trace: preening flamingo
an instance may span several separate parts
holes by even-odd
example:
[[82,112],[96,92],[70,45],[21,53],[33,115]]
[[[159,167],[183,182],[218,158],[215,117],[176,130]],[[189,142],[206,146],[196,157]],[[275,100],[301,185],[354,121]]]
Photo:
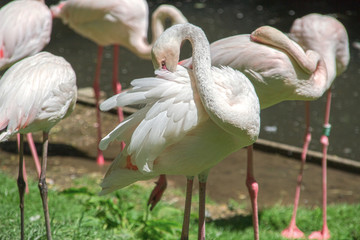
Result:
[[[33,55],[39,52],[49,43],[51,34],[52,24],[52,18],[50,10],[45,4],[43,0],[17,0],[7,4],[0,9],[0,70],[4,70],[23,58],[29,56]],[[39,177],[40,175],[40,165],[39,160],[34,142],[30,132],[27,136],[28,141],[34,160]],[[26,183],[27,181],[25,166],[25,160],[24,162],[24,177]]]
[[[310,14],[295,20],[291,28],[290,33],[291,38],[295,40],[305,50],[312,50],[316,51],[323,57],[326,64],[327,73],[328,91],[323,129],[324,128],[320,141],[323,146],[322,172],[323,216],[323,226],[321,231],[312,232],[308,239],[330,239],[330,233],[327,226],[327,170],[327,150],[329,143],[328,136],[329,138],[331,125],[329,124],[331,97],[331,86],[336,77],[346,70],[350,58],[349,49],[349,42],[347,32],[344,26],[336,19],[330,16],[315,14]],[[311,139],[310,122],[309,103],[306,103],[306,132],[302,155],[300,171],[297,180],[293,214],[289,226],[282,233],[283,236],[290,238],[305,236],[296,225],[296,214],[299,202],[302,177],[308,147]]]
[[32,132],[39,131],[43,131],[43,153],[41,167],[41,173],[39,181],[39,187],[42,200],[46,226],[47,238],[51,240],[51,235],[47,197],[46,173],[47,159],[48,138],[49,130],[62,119],[68,116],[75,107],[77,92],[75,73],[70,64],[61,57],[58,57],[46,52],[41,52],[33,56],[24,59],[13,65],[3,76],[0,81],[0,142],[5,141],[14,134],[20,133],[19,172],[18,180],[17,180],[20,198],[21,224],[21,239],[24,239],[24,199],[25,183],[23,177],[23,135]]
[[[335,76],[341,73],[345,70],[349,60],[348,40],[345,28],[334,18],[317,14],[311,14],[303,18],[308,18],[312,27],[300,28],[300,20],[293,25],[297,26],[297,38],[306,51],[279,31],[273,28],[267,27],[260,28],[250,35],[238,35],[219,40],[211,44],[211,61],[213,66],[229,66],[243,72],[253,84],[259,98],[261,110],[286,100],[315,100],[322,96],[331,86]],[[166,184],[166,176],[161,176],[155,189],[150,197],[149,202],[153,208],[161,196],[162,184]],[[257,216],[257,205],[255,200],[257,187],[253,178],[249,178],[250,174],[247,178],[247,184],[252,200],[253,216]],[[290,237],[295,237],[293,228],[283,235]],[[191,67],[191,58],[180,62],[186,66]],[[248,148],[248,164],[251,164],[252,148]],[[258,227],[258,220],[254,218],[255,232]],[[303,163],[305,158],[306,148],[304,148]],[[173,55],[167,54],[168,61]],[[296,192],[300,191],[300,181]],[[323,218],[326,226],[326,217]],[[309,41],[304,40],[305,36]]]
[[[144,104],[146,105],[121,123],[100,142],[100,148],[105,149],[109,143],[117,139],[126,143],[124,150],[118,155],[109,168],[103,180],[101,194],[105,194],[140,180],[145,180],[163,174],[185,175],[188,179],[188,185],[184,215],[184,221],[181,239],[188,239],[191,196],[193,177],[197,174],[199,181],[200,188],[199,213],[199,239],[205,239],[205,196],[206,180],[210,169],[229,154],[241,148],[252,144],[257,138],[260,126],[260,107],[255,91],[249,80],[241,73],[228,67],[211,67],[209,44],[203,30],[191,24],[179,24],[167,29],[156,42],[152,51],[154,65],[157,70],[156,77],[139,79],[132,81],[133,88],[110,98],[101,104],[100,109],[107,110],[114,107],[135,104]],[[189,70],[177,65],[181,43],[185,40],[189,40],[193,50],[193,70]],[[168,55],[172,56],[175,63],[167,61]]]
[[[97,63],[94,84],[94,89],[96,101],[97,126],[98,144],[102,136],[101,129],[101,119],[99,110],[100,84],[99,86],[103,46],[114,45],[114,54],[113,77],[112,81],[114,94],[121,93],[121,85],[118,79],[118,45],[126,47],[140,57],[146,59],[152,59],[150,54],[153,43],[164,30],[166,20],[170,19],[172,24],[185,23],[187,20],[178,9],[170,5],[160,5],[154,12],[152,16],[152,43],[147,43],[148,23],[148,6],[146,0],[108,0],[104,1],[82,0],[69,0],[61,2],[59,5],[51,7],[52,12],[54,17],[60,17],[62,21],[79,34],[93,41],[99,46],[98,49]],[[97,163],[101,165],[105,163],[102,151],[98,148],[97,159]],[[123,114],[121,108],[118,108],[118,115],[120,123],[123,119]]]

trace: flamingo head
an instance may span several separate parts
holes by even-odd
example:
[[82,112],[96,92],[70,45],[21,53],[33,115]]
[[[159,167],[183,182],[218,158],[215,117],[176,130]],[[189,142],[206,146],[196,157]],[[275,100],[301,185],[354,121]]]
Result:
[[181,38],[178,37],[176,31],[174,31],[173,26],[162,33],[156,41],[153,46],[151,54],[152,54],[152,58],[153,64],[155,69],[166,69],[174,73],[176,70],[180,55],[181,42]]

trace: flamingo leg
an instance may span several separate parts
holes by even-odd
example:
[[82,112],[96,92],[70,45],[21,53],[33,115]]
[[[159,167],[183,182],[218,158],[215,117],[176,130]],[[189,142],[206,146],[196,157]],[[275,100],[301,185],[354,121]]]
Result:
[[184,212],[184,216],[182,229],[181,240],[188,240],[189,238],[189,226],[191,209],[192,191],[193,185],[193,181],[194,177],[192,176],[188,176],[187,179],[186,195]]
[[258,184],[255,179],[254,177],[253,164],[253,145],[247,147],[247,152],[248,156],[247,163],[247,170],[246,185],[248,189],[251,200],[252,207],[253,213],[253,219],[254,235],[254,239],[258,240],[259,238],[259,231],[258,210],[257,200],[258,192],[258,188],[259,190]]
[[[113,74],[112,83],[113,91],[115,95],[120,93],[122,89],[122,87],[120,82],[118,79],[118,65],[119,51],[119,47],[118,45],[114,45],[113,60]],[[117,110],[117,111],[119,122],[121,122],[124,120],[124,116],[122,108],[118,107]],[[121,145],[121,149],[122,151],[125,147],[125,144],[122,140]]]
[[48,206],[47,199],[48,187],[47,189],[46,178],[47,159],[48,145],[48,132],[43,132],[43,153],[41,167],[41,173],[38,185],[40,192],[40,193],[42,200],[44,214],[45,218],[45,222],[47,235],[47,239],[50,240],[52,239],[51,235],[50,222]]
[[299,203],[301,187],[303,174],[304,166],[306,162],[306,158],[309,144],[310,144],[311,139],[310,122],[310,103],[306,101],[305,105],[306,109],[305,108],[306,127],[306,131],[305,135],[303,148],[301,156],[301,163],[299,173],[297,178],[297,182],[294,201],[294,207],[292,215],[291,220],[288,227],[281,232],[282,236],[288,238],[292,239],[295,238],[302,238],[304,237],[304,233],[296,226],[296,219],[297,211]]
[[322,186],[323,198],[322,202],[323,206],[323,226],[321,231],[316,231],[311,233],[309,237],[309,239],[329,239],[330,237],[330,232],[327,225],[327,153],[329,142],[328,138],[330,134],[330,130],[331,126],[329,123],[330,112],[331,100],[331,89],[328,90],[325,115],[324,128],[323,134],[321,137],[320,141],[323,146],[322,170]]
[[100,96],[100,78],[102,61],[103,49],[102,45],[98,47],[97,62],[95,76],[93,87],[95,96],[96,113],[97,123],[96,127],[97,129],[97,163],[98,165],[102,165],[105,163],[103,155],[103,153],[99,148],[99,143],[102,137],[101,124],[101,118],[99,106]]
[[[29,193],[27,177],[25,162],[23,154],[23,148],[22,150],[20,148],[24,146],[21,146],[21,135],[19,132],[17,135],[18,150],[20,155],[21,150],[22,151],[21,161],[22,161],[22,172],[21,176],[25,184],[25,192],[28,193]],[[20,174],[19,175],[20,177]]]
[[205,240],[205,208],[206,192],[206,188],[207,174],[201,174],[198,176],[199,180],[199,217],[198,236],[198,240]]
[[167,186],[166,174],[161,174],[157,182],[155,187],[151,193],[147,203],[147,205],[150,205],[150,210],[154,210],[153,209],[160,200]]
[[[118,79],[118,65],[119,51],[119,47],[118,45],[114,45],[114,51],[113,56],[114,60],[113,65],[113,74],[112,83],[113,91],[115,95],[120,93],[122,91],[122,87],[120,82]],[[119,122],[122,122],[124,119],[122,108],[118,107],[118,110],[117,108]]]
[[21,225],[20,224],[21,230],[21,240],[25,239],[24,238],[24,196],[26,184],[23,173],[24,173],[23,151],[23,136],[22,134],[18,134],[19,156],[19,169],[17,183],[19,193],[20,203]]
[[38,177],[40,177],[41,169],[39,158],[37,152],[33,138],[31,133],[28,133],[26,136],[34,161],[38,175]]

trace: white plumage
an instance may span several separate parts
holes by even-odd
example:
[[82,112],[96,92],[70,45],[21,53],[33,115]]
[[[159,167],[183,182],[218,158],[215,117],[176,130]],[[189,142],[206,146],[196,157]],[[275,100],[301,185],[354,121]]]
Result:
[[3,76],[0,81],[0,129],[2,132],[0,135],[0,141],[5,141],[12,135],[18,132],[23,134],[38,131],[48,131],[59,121],[70,114],[75,105],[77,91],[75,74],[69,63],[65,61],[62,57],[58,57],[46,52],[42,52],[31,57],[29,57],[13,65]]
[[13,1],[1,8],[0,13],[0,69],[5,69],[15,62],[27,56],[33,55],[39,52],[49,43],[52,26],[52,17],[49,8],[45,5],[43,1],[31,0],[18,0]]
[[[157,76],[153,78],[136,79],[131,83],[134,88],[108,99],[101,104],[101,110],[107,110],[114,107],[137,104],[146,104],[144,107],[121,123],[101,141],[100,146],[103,150],[107,148],[108,144],[116,139],[126,143],[125,149],[114,161],[108,171],[102,184],[103,189],[102,194],[124,187],[138,180],[145,180],[163,173],[187,175],[196,175],[213,166],[225,156],[238,149],[256,140],[259,124],[259,118],[255,122],[253,130],[243,129],[246,137],[234,137],[224,131],[211,121],[202,104],[195,87],[190,80],[193,73],[178,65],[177,71],[173,73],[166,70],[159,70],[155,72]],[[235,94],[243,97],[242,104],[246,106],[246,102],[257,100],[254,89],[244,75],[229,68],[212,68],[218,92],[226,92],[227,85],[220,80],[226,72],[226,78],[234,79],[233,84],[240,85],[241,90]],[[248,111],[250,117],[259,112],[259,105],[248,107],[253,109],[244,109],[244,114],[240,117],[246,117]],[[127,169],[127,159],[130,155],[131,159],[131,166],[136,167],[139,171]],[[221,143],[221,137],[225,140]]]

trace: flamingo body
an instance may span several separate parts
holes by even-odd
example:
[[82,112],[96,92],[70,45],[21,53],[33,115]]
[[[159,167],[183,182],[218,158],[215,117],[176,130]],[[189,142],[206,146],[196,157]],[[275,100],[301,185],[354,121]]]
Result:
[[[63,5],[56,14],[55,10],[53,11],[55,17],[59,17],[63,20],[64,24],[68,24],[70,28],[74,29],[78,33],[83,36],[94,41],[97,45],[105,46],[117,44],[125,44],[131,37],[143,39],[147,37],[147,25],[148,11],[146,1],[142,0],[121,0],[99,1],[84,0],[80,1],[76,0],[70,0],[62,3]],[[132,34],[139,34],[136,37]]]
[[43,2],[34,0],[17,0],[9,3],[0,9],[0,70],[7,68],[15,62],[27,56],[33,55],[39,52],[49,43],[50,39],[52,24],[52,18],[50,10]]
[[7,140],[9,137],[18,132],[23,134],[38,131],[48,131],[59,121],[70,114],[75,105],[77,92],[75,82],[75,74],[71,67],[63,58],[55,56],[46,52],[42,52],[32,57],[30,57],[16,64],[4,74],[0,82],[0,129],[3,130],[0,136],[0,141]]
[[[101,193],[104,194],[126,186],[136,181],[149,179],[161,174],[167,174],[193,176],[210,169],[226,156],[235,151],[254,142],[259,131],[259,117],[251,118],[259,112],[259,106],[253,103],[257,98],[250,82],[240,73],[228,68],[211,68],[216,82],[217,92],[229,101],[240,102],[244,105],[248,103],[249,107],[243,107],[241,117],[247,118],[248,122],[239,129],[236,136],[220,127],[210,118],[203,106],[195,86],[190,79],[195,77],[180,65],[176,72],[172,73],[165,70],[156,71],[157,78],[147,78],[132,81],[133,89],[111,98],[101,105],[102,110],[107,110],[113,107],[134,104],[146,104],[146,106],[128,118],[101,141],[100,148],[105,149],[109,143],[116,139],[124,141],[126,145],[125,149],[114,161],[108,171],[102,184],[103,189]],[[131,162],[131,166],[136,167],[136,170],[129,165],[129,158]],[[222,79],[232,79],[226,82]]]
[[[84,37],[90,39],[100,46],[119,45],[127,48],[140,57],[150,59],[151,45],[147,44],[148,22],[149,15],[148,6],[145,0],[110,0],[106,1],[78,0],[69,0],[60,3],[59,5],[51,7],[53,15],[62,19],[62,21],[75,31]],[[169,17],[173,19],[175,23],[182,23],[187,22],[186,18],[174,7],[169,5],[162,5],[153,13],[153,40],[155,40],[163,30],[158,21],[164,21],[164,18]]]
[[343,24],[333,17],[330,16],[313,13],[300,18],[296,19],[293,24],[290,31],[290,37],[300,45],[305,51],[310,50],[316,51],[323,57],[326,64],[328,79],[327,89],[329,89],[336,77],[341,74],[346,70],[350,60],[349,45],[349,41],[347,32]]

